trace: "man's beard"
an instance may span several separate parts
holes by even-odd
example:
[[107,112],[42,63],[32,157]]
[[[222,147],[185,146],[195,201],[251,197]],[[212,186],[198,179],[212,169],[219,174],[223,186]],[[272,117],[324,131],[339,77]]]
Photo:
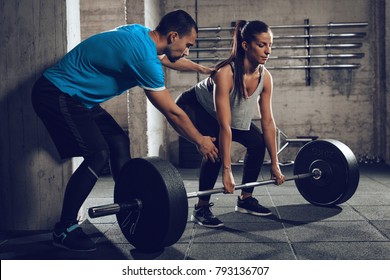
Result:
[[175,62],[181,58],[183,57],[173,57],[170,53],[166,53],[166,55],[170,62],[174,63]]

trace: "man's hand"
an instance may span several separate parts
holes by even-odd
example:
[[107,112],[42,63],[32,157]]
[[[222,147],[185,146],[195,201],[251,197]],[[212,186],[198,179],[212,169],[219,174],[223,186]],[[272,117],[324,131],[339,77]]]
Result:
[[198,150],[206,160],[210,160],[214,163],[218,158],[218,150],[213,143],[217,139],[207,136],[203,136],[196,128],[193,124],[188,116],[173,100],[168,90],[166,89],[161,91],[157,91],[145,90],[146,95],[152,104],[166,117],[168,121],[177,132],[185,138],[196,145]]
[[218,155],[218,150],[214,144],[213,142],[217,141],[216,140],[216,138],[207,136],[202,136],[202,137],[201,141],[197,144],[197,148],[198,150],[205,160],[210,160],[213,162],[215,162],[219,160]]

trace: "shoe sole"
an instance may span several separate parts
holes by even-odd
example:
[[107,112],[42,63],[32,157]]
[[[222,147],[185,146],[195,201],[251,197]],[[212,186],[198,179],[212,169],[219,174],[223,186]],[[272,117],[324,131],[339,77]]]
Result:
[[195,217],[192,214],[191,219],[191,220],[194,224],[195,223],[204,227],[213,228],[223,227],[224,225],[223,223],[216,225],[210,225],[204,224]]
[[242,208],[237,206],[235,207],[235,211],[240,213],[249,214],[257,216],[269,216],[273,214],[272,212],[265,213],[261,213],[245,209],[246,208]]
[[53,242],[52,241],[52,245],[55,247],[63,249],[70,251],[77,252],[92,252],[97,250],[97,248],[85,249],[75,249],[68,247],[67,247],[64,245],[59,243]]

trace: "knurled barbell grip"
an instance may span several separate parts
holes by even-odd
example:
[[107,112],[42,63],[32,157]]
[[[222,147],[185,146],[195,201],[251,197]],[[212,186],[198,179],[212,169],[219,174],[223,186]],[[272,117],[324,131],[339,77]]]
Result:
[[111,215],[116,214],[123,210],[138,210],[142,208],[142,204],[141,200],[137,199],[133,199],[132,201],[125,203],[118,204],[116,203],[109,204],[100,206],[92,207],[88,209],[88,213],[91,218],[93,218]]
[[[224,192],[224,188],[215,188],[217,189],[212,189],[210,190],[187,193],[187,198],[189,198],[200,197],[218,193],[222,193]],[[245,189],[245,188],[261,186],[262,185],[273,184],[277,181],[273,179],[269,180],[265,180],[256,182],[252,182],[239,185],[235,185],[235,190]],[[317,169],[310,173],[298,174],[288,178],[285,178],[285,181],[299,180],[315,176],[317,177],[320,176],[319,172],[321,171]]]

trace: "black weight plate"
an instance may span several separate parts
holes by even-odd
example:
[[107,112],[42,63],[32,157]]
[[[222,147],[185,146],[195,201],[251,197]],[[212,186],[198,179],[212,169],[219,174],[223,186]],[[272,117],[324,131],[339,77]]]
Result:
[[119,178],[115,185],[114,196],[114,202],[120,204],[136,198],[142,201],[142,208],[138,211],[122,211],[117,214],[117,220],[122,232],[131,245],[142,251],[156,251],[176,243],[182,235],[186,227],[188,212],[188,201],[186,192],[183,181],[179,173],[174,166],[167,161],[157,157],[150,157],[148,158],[135,158],[126,163],[121,170]]
[[296,186],[303,197],[309,202],[315,205],[326,206],[333,206],[347,201],[355,192],[358,186],[360,176],[358,163],[355,156],[348,146],[337,140],[326,139],[324,140],[316,140],[308,143],[300,149],[295,160],[294,169],[294,174],[310,173],[315,168],[319,168],[323,172],[321,179],[309,178],[295,180]]

